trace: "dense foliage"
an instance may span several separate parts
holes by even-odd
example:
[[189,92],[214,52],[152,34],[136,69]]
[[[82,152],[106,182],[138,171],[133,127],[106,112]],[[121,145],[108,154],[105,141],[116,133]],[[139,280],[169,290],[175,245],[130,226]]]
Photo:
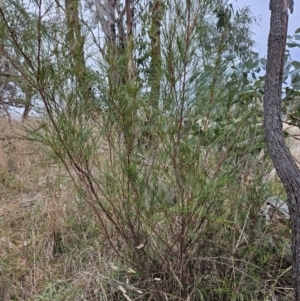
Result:
[[[0,295],[3,300],[99,300],[166,300],[260,300],[278,298],[289,301],[291,283],[288,222],[274,219],[268,224],[260,215],[261,208],[266,199],[273,194],[285,197],[279,183],[263,183],[262,179],[272,168],[264,153],[262,122],[262,102],[265,61],[253,51],[254,43],[250,27],[255,20],[248,7],[235,11],[233,5],[220,0],[124,1],[99,1],[38,1],[26,2],[8,0],[1,8],[1,61],[2,95],[0,105],[4,112],[9,112],[8,107],[17,103],[16,92],[20,94],[18,103],[38,112],[34,117],[34,123],[26,129],[28,137],[43,147],[43,160],[62,169],[61,174],[68,174],[77,193],[59,209],[69,208],[70,215],[61,215],[66,219],[52,233],[53,244],[51,261],[67,267],[49,278],[41,277],[41,285],[34,292],[15,289],[9,282],[10,266],[4,263],[8,256],[1,257],[0,263],[8,273],[0,273],[0,283],[6,283]],[[286,69],[285,119],[297,121],[300,63],[291,60],[287,52]],[[77,271],[70,262],[82,271],[95,265],[89,285],[74,281]],[[38,243],[40,252],[34,255],[33,265],[43,269],[41,263],[48,257]],[[298,30],[287,46],[296,48],[299,37]],[[42,210],[36,204],[37,221],[40,226]],[[25,277],[34,277],[36,270],[32,267]],[[8,84],[15,93],[8,96]],[[94,213],[87,213],[84,204]]]

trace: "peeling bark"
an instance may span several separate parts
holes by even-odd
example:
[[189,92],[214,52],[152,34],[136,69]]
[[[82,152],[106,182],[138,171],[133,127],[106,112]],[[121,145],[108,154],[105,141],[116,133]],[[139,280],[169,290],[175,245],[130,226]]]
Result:
[[270,30],[268,41],[268,50],[264,102],[264,127],[268,150],[277,172],[285,188],[287,194],[289,210],[291,219],[292,237],[293,273],[295,294],[295,300],[300,301],[300,172],[285,142],[282,130],[281,113],[281,97],[284,59],[288,22],[288,9],[293,13],[293,1],[289,0],[270,0],[271,19]]

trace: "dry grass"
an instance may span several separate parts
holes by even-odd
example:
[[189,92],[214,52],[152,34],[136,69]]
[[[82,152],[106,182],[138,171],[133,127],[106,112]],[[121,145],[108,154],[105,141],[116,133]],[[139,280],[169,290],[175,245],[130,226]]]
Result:
[[82,204],[69,178],[60,166],[49,161],[44,147],[26,139],[10,139],[24,133],[17,121],[10,124],[1,119],[0,130],[1,135],[0,148],[0,289],[0,299],[4,301],[9,300],[92,300],[89,295],[99,295],[94,291],[97,282],[104,277],[101,272],[105,272],[108,283],[110,266],[102,259],[103,247],[100,243],[101,233],[98,226],[94,221],[90,209]]

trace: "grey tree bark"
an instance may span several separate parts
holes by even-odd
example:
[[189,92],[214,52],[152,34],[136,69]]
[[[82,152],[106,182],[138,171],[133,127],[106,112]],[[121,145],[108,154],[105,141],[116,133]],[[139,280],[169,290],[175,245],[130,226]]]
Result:
[[285,142],[282,131],[281,112],[281,96],[284,58],[288,23],[288,10],[293,13],[293,0],[270,0],[271,19],[269,36],[268,41],[268,50],[266,74],[264,102],[264,127],[268,150],[277,172],[284,186],[287,193],[292,232],[292,246],[293,272],[295,295],[295,300],[300,301],[300,172]]
[[130,0],[126,0],[122,2],[119,0],[94,0],[95,4],[97,18],[99,21],[103,32],[105,36],[106,42],[101,51],[104,60],[115,70],[116,66],[112,66],[119,57],[126,55],[127,59],[127,72],[122,74],[119,72],[114,80],[115,83],[122,84],[135,77],[135,70],[133,36],[133,27],[134,5],[138,3],[132,4]]
[[103,31],[109,43],[115,43],[116,39],[116,24],[115,9],[118,9],[120,6],[120,1],[118,0],[108,0],[104,1],[100,0],[95,0],[96,12],[97,16],[99,20]]

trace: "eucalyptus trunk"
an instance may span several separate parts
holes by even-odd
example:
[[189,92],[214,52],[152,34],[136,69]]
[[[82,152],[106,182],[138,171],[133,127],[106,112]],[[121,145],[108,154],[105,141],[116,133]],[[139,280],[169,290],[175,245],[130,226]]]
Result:
[[[150,88],[150,105],[153,110],[157,109],[159,101],[160,91],[161,69],[161,39],[160,35],[161,27],[161,22],[163,17],[164,9],[164,3],[160,0],[154,0],[152,4],[151,13],[151,26],[150,30],[151,48],[151,53],[150,72],[149,76]],[[156,113],[152,112],[152,116],[149,118],[151,122],[154,114]]]
[[127,75],[130,80],[134,78],[135,76],[135,65],[133,55],[133,21],[134,11],[130,4],[131,0],[126,0],[125,5],[126,20],[127,38],[127,61],[128,59],[127,68]]
[[81,32],[81,26],[79,18],[79,0],[65,0],[67,27],[67,32],[66,39],[70,49],[70,54],[73,59],[74,69],[74,73],[78,87],[82,94],[85,101],[89,101],[93,99],[92,87],[88,80],[88,74],[87,69],[85,64],[84,49],[84,38]]
[[295,295],[295,300],[300,301],[300,172],[285,142],[282,130],[281,111],[281,105],[284,58],[288,24],[288,9],[293,12],[293,0],[270,0],[271,19],[269,36],[268,41],[268,50],[266,76],[265,85],[264,108],[264,122],[265,134],[269,153],[278,174],[286,190],[290,215],[292,232],[292,246],[293,272]]

